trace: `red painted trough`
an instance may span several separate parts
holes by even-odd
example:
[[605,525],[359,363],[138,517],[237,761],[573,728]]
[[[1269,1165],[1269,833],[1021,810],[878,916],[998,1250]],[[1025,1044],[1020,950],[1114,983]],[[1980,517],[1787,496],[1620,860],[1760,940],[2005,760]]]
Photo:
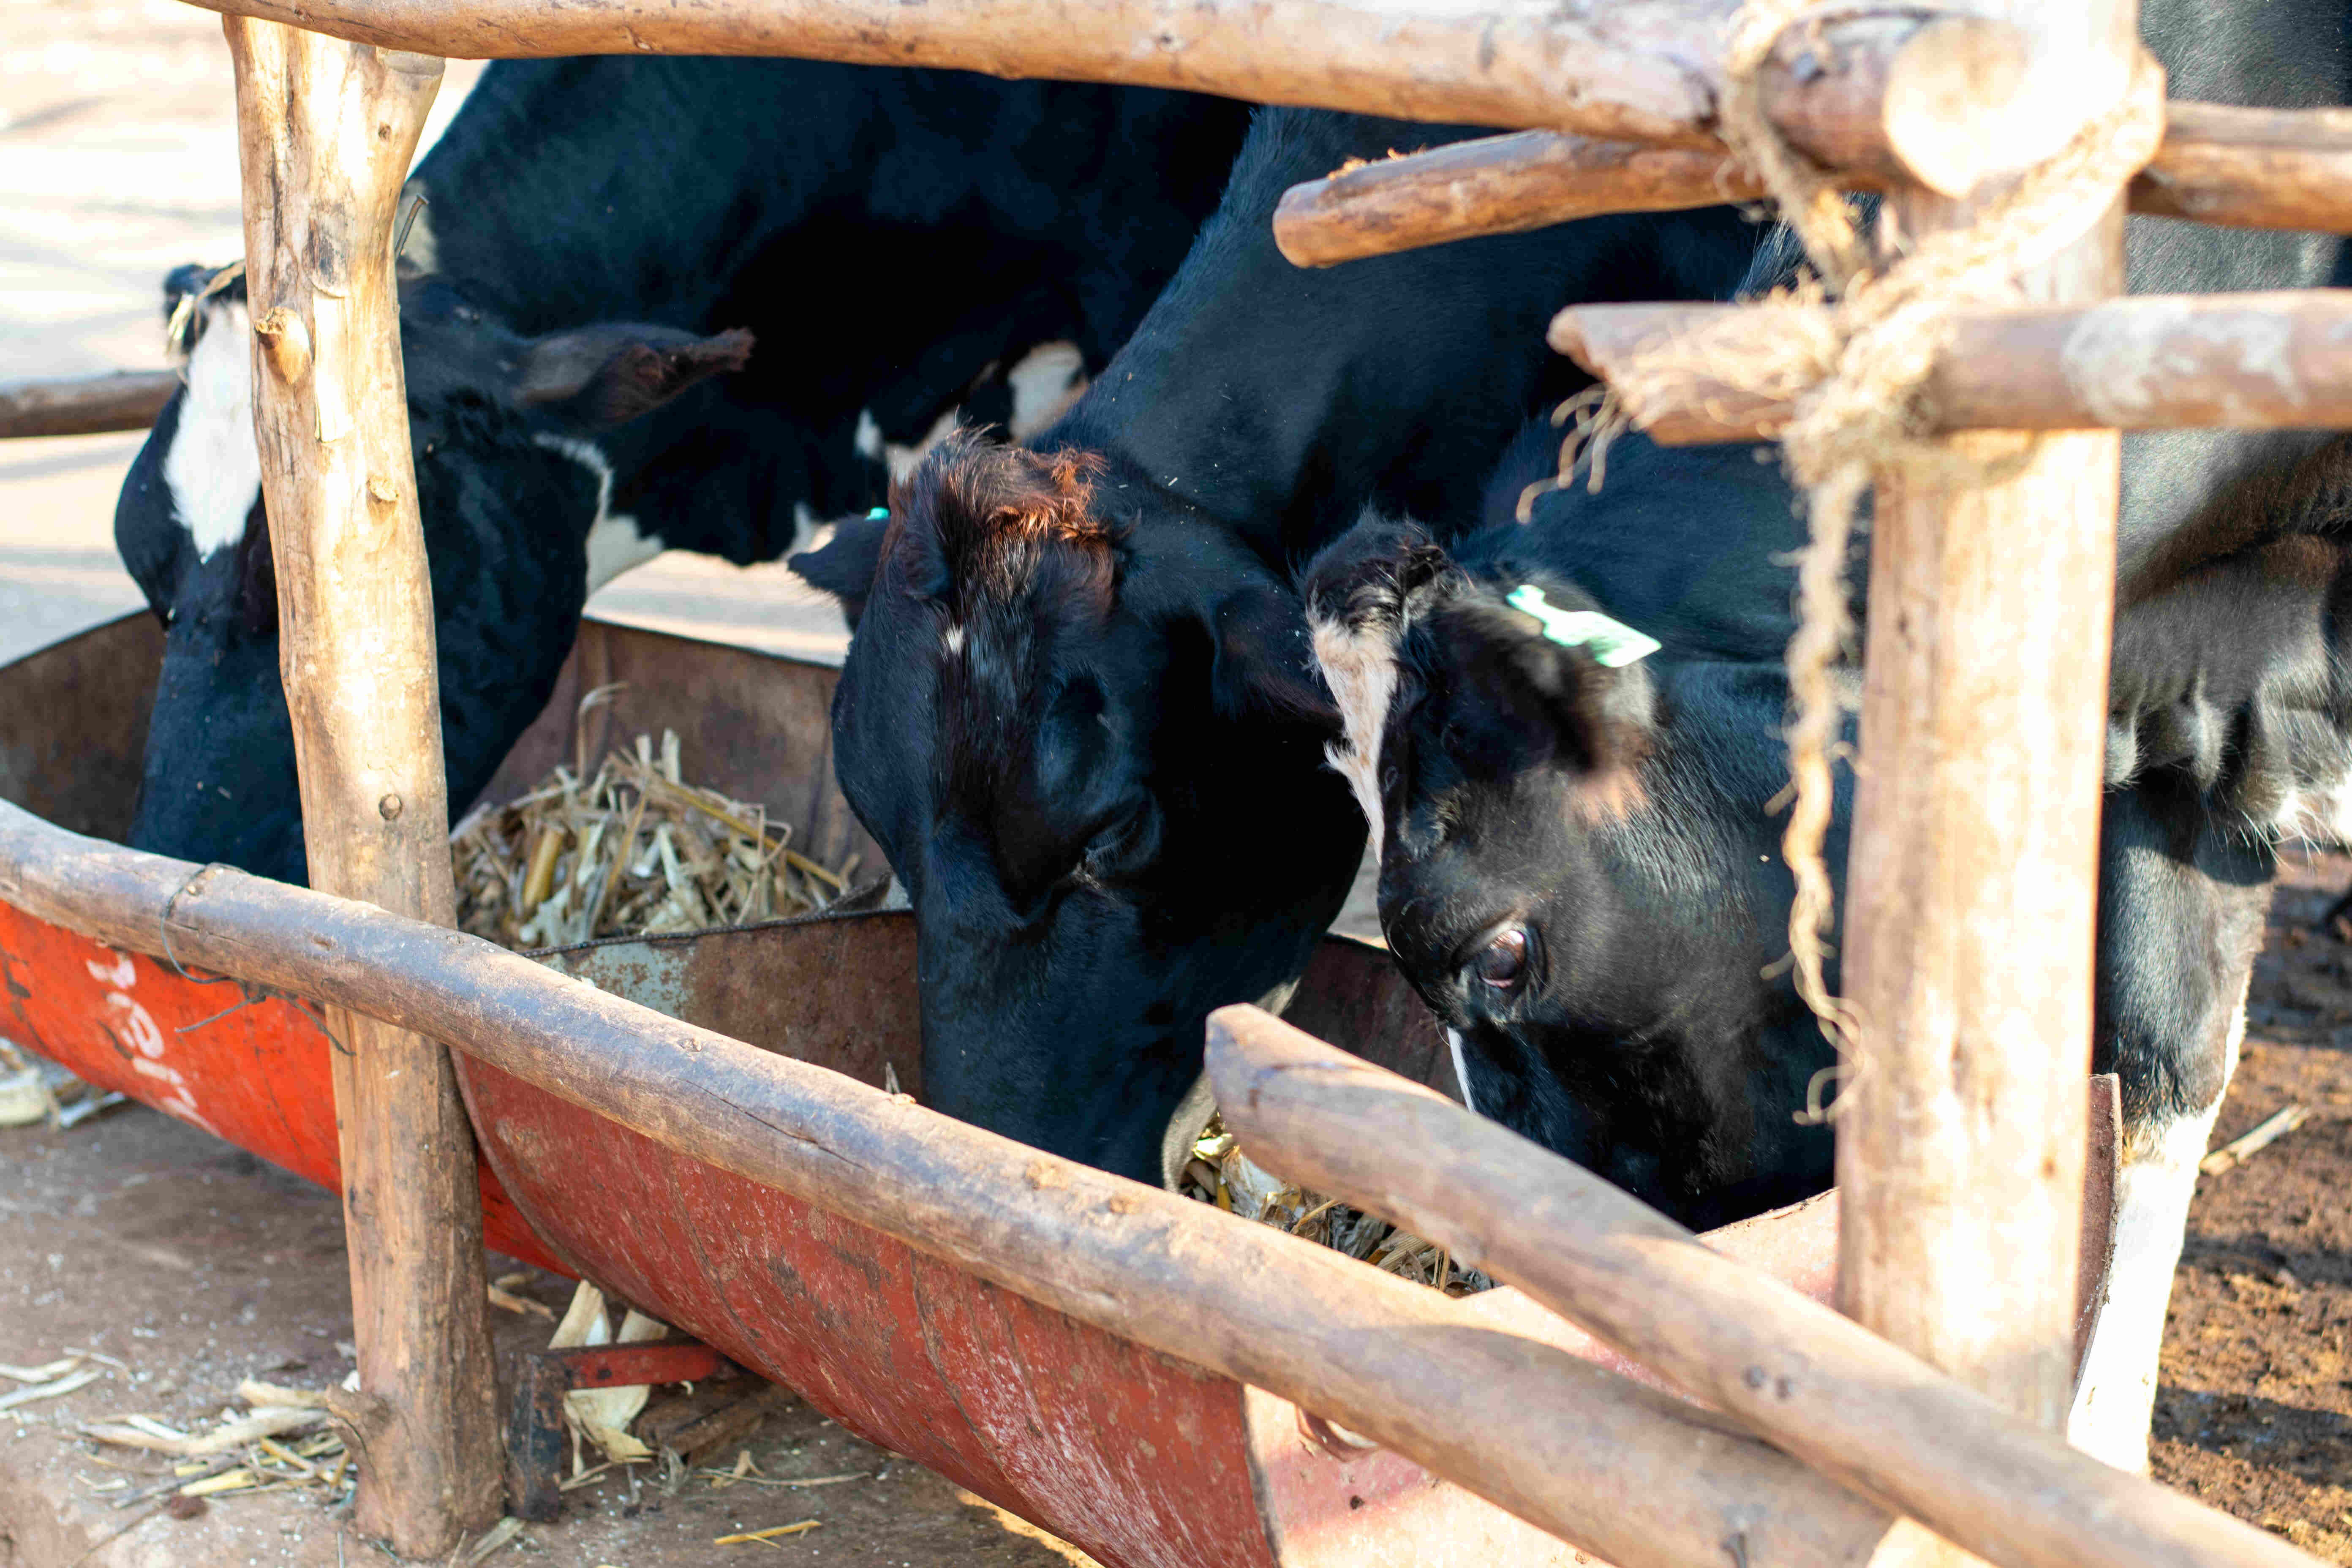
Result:
[[[483,1189],[490,1245],[596,1282],[798,1393],[852,1430],[946,1475],[1079,1545],[1113,1568],[1433,1568],[1583,1563],[1570,1548],[1399,1457],[1354,1446],[1286,1401],[1114,1337],[919,1253],[894,1237],[677,1152],[459,1053],[457,1058],[484,1153]],[[339,1182],[328,1037],[314,1009],[279,997],[246,1002],[237,986],[102,946],[0,903],[0,1034],[329,1187]],[[588,757],[646,731],[678,730],[691,774],[794,824],[796,847],[834,865],[855,848],[882,865],[833,785],[827,715],[832,669],[592,621],[547,711],[509,758],[490,794],[511,798],[572,752],[578,696],[612,681],[626,688],[584,720]],[[554,966],[683,1019],[879,1086],[889,1072],[919,1097],[912,921],[903,914],[866,911],[676,937],[605,942],[550,955]],[[129,822],[162,638],[142,615],[102,627],[0,669],[0,796],[75,831],[118,837]],[[1451,1090],[1443,1041],[1380,950],[1337,938],[1324,944],[1287,1016],[1302,1027],[1402,1073]],[[1826,1300],[1833,1282],[1834,1195],[1712,1234],[1715,1244]],[[1469,1304],[1493,1326],[1634,1370],[1516,1291],[1502,1289]],[[2112,1096],[2095,1122],[2085,1300],[2105,1285],[2114,1151]]]

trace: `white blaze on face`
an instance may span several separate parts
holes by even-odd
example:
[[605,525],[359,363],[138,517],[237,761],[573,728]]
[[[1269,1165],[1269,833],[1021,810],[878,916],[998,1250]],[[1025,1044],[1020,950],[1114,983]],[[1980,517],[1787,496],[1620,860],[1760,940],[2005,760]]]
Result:
[[633,515],[614,513],[610,509],[614,473],[600,450],[589,441],[543,433],[534,437],[536,443],[581,465],[596,478],[598,486],[596,510],[586,541],[588,591],[592,594],[625,572],[660,554],[666,547],[659,539],[643,534]]
[[[2148,1437],[2167,1310],[2198,1175],[2221,1100],[2218,1094],[2212,1106],[2135,1141],[2118,1169],[2112,1270],[2070,1412],[2066,1434],[2072,1446],[2117,1468],[2144,1473],[2148,1468]],[[2224,1082],[2233,1076],[2244,1026],[2242,1001],[2228,1029]]]
[[1312,649],[1338,704],[1343,724],[1343,738],[1327,747],[1327,760],[1349,783],[1368,821],[1372,853],[1377,857],[1382,849],[1384,823],[1377,771],[1385,721],[1397,685],[1396,652],[1399,637],[1397,628],[1380,622],[1351,630],[1340,622],[1323,620],[1309,612]]
[[1468,1075],[1465,1041],[1461,1033],[1449,1027],[1444,1031],[1465,1107],[1475,1113],[1476,1108]]
[[252,415],[252,350],[248,312],[243,302],[215,302],[204,305],[205,324],[189,359],[176,429],[163,461],[163,479],[176,521],[186,530],[201,560],[241,539],[247,516],[260,495],[261,474]]

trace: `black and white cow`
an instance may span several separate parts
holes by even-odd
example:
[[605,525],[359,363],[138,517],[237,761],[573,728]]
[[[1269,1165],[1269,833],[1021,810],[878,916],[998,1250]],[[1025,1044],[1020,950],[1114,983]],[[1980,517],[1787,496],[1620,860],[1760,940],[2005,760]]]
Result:
[[856,626],[835,705],[836,766],[845,794],[908,890],[919,922],[926,1094],[934,1107],[1036,1145],[1150,1180],[1163,1176],[1163,1133],[1201,1068],[1205,1013],[1233,1000],[1281,1002],[1345,896],[1362,853],[1362,825],[1318,757],[1334,720],[1314,678],[1288,569],[1372,500],[1438,510],[1472,506],[1492,457],[1533,406],[1578,384],[1540,346],[1548,316],[1569,300],[1719,296],[1738,281],[1754,234],[1730,211],[1595,221],[1311,272],[1293,268],[1276,252],[1268,221],[1283,189],[1347,162],[1474,132],[1305,111],[1265,110],[1254,128],[1221,209],[1135,338],[1033,452],[951,442],[894,489],[888,522],[843,526],[829,548],[793,565],[843,600]]
[[[1213,208],[1247,124],[1245,107],[1188,94],[783,60],[598,58],[494,64],[410,184],[428,200],[403,251],[403,332],[415,455],[434,582],[451,801],[462,810],[550,694],[588,593],[622,570],[672,546],[751,563],[806,542],[816,519],[878,502],[897,461],[964,408],[1025,432],[1064,404],[1131,331]],[[185,380],[133,468],[117,509],[117,545],[170,634],[133,844],[300,882],[305,874],[290,733],[277,671],[274,599],[251,425],[249,326],[241,286],[200,296],[206,274],[183,270],[168,287],[167,314],[184,298]]]
[[[1368,520],[1309,566],[1304,589],[1318,653],[1345,715],[1333,758],[1382,834],[1380,910],[1391,951],[1446,1027],[1469,1102],[1697,1226],[1723,1222],[1828,1185],[1831,1134],[1796,1121],[1809,1083],[1832,1055],[1780,967],[1791,889],[1769,803],[1783,785],[1790,573],[1779,558],[1802,540],[1789,486],[1745,447],[1664,451],[1636,438],[1611,451],[1606,486],[1543,495],[1524,526],[1510,516],[1524,486],[1552,468],[1550,437],[1517,447],[1493,488],[1485,528],[1447,546],[1416,525]],[[2070,1428],[2077,1444],[2117,1465],[2142,1468],[2166,1303],[2200,1159],[2233,1066],[2279,838],[2352,833],[2352,651],[2335,607],[2352,593],[2352,446],[2331,435],[2199,433],[2126,438],[2101,880],[2094,1069],[2121,1074],[2126,1128],[2115,1276]],[[2210,8],[2169,0],[2148,8],[2147,36],[2184,95],[2310,105],[2345,96],[2341,7]],[[2252,235],[2136,219],[2127,249],[2137,292],[2294,287],[2350,280],[2336,239]],[[1647,659],[1606,663],[1532,608],[1598,611],[1664,645]],[[1849,795],[1842,787],[1827,855],[1842,874]]]

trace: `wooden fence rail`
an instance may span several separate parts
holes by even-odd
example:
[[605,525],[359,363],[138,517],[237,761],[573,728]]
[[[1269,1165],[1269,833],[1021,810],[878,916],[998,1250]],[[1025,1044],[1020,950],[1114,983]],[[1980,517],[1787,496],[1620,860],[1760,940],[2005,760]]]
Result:
[[[691,7],[648,0],[193,0],[209,9],[276,20],[385,47],[472,58],[646,53],[782,56],[1194,89],[1249,100],[1422,120],[1549,129],[1696,147],[1720,147],[1717,120],[1727,31],[1738,0],[1627,0],[1567,8],[1535,0],[1452,5],[1386,0],[938,0],[914,6],[886,0],[706,0]],[[1856,165],[1953,190],[2047,153],[2063,139],[2067,111],[2034,70],[2029,30],[1891,4],[1801,22],[1763,69],[1769,112],[1798,147],[1834,168]],[[2104,84],[2075,80],[2069,90],[2096,96]]]
[[74,835],[0,802],[0,900],[112,944],[243,978],[434,1037],[660,1143],[899,1237],[912,1247],[1085,1322],[1281,1395],[1365,1435],[1620,1568],[1724,1568],[1724,1541],[1745,1531],[1748,1568],[1862,1568],[1895,1525],[1889,1515],[1713,1415],[1538,1343],[1496,1331],[1435,1291],[1367,1269],[1316,1246],[989,1133],[831,1072],[761,1050],[601,992],[478,938],[221,867],[201,868]]
[[1231,1006],[1212,1016],[1208,1063],[1223,1119],[1255,1161],[1311,1190],[1348,1199],[1528,1293],[1610,1344],[1822,1469],[1930,1524],[1958,1544],[2012,1568],[2308,1566],[2303,1554],[2268,1533],[2091,1458],[1819,1303],[1777,1283],[1769,1289],[1676,1224],[1597,1176],[1421,1087],[1314,1038],[1253,1007]]
[[[1414,153],[1304,183],[1286,193],[1275,216],[1275,234],[1283,254],[1298,266],[1321,266],[1486,235],[1517,232],[1600,214],[1686,209],[1762,197],[1763,184],[1735,159],[1702,150],[1600,140],[1549,131],[1529,131]],[[2352,233],[2352,110],[2278,110],[2174,100],[2158,155],[2128,188],[2132,212],[2232,226]],[[1843,183],[1855,189],[1883,188],[1867,172],[1849,172]]]
[[48,437],[142,430],[148,428],[179,384],[176,372],[158,371],[0,382],[0,438]]

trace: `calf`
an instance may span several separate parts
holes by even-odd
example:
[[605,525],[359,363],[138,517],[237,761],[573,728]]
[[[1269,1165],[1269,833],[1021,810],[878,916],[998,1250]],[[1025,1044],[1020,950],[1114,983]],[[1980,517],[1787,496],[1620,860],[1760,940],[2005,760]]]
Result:
[[[426,200],[402,256],[403,346],[435,600],[451,805],[464,808],[551,693],[587,595],[662,548],[697,549],[743,563],[777,556],[809,536],[814,518],[880,500],[888,463],[964,405],[1029,428],[1125,339],[1211,209],[1245,126],[1245,108],[1193,95],[794,61],[604,58],[494,64],[410,184]],[[116,517],[117,545],[169,634],[132,844],[299,882],[305,872],[290,730],[278,681],[268,547],[249,411],[251,348],[242,288],[206,292],[208,274],[185,269],[166,286],[188,384],[165,409],[124,485]],[[1024,366],[1046,371],[1041,406],[1014,406]]]
[[830,547],[793,564],[844,601],[856,626],[834,709],[837,769],[847,799],[887,853],[919,920],[926,1093],[935,1107],[1034,1144],[1149,1180],[1165,1176],[1171,1114],[1199,1076],[1206,1011],[1236,999],[1281,1004],[1360,864],[1362,826],[1318,758],[1334,719],[1314,679],[1287,565],[1347,522],[1368,499],[1439,509],[1473,500],[1490,457],[1532,406],[1577,384],[1540,344],[1549,314],[1571,299],[1719,295],[1737,282],[1753,240],[1731,212],[1607,219],[1307,272],[1275,251],[1269,219],[1283,189],[1348,162],[1472,132],[1307,111],[1266,110],[1255,125],[1221,208],[1133,340],[1032,453],[952,441],[894,489],[888,520],[842,527]]
[[[1782,786],[1790,573],[1773,562],[1801,541],[1786,484],[1743,448],[1662,451],[1638,441],[1611,453],[1607,488],[1545,495],[1524,527],[1508,517],[1524,483],[1549,471],[1549,451],[1521,449],[1505,468],[1483,531],[1449,550],[1415,527],[1370,521],[1312,563],[1305,585],[1318,652],[1347,713],[1334,759],[1384,835],[1379,903],[1391,950],[1445,1026],[1470,1102],[1697,1226],[1721,1223],[1828,1184],[1830,1134],[1796,1122],[1808,1084],[1833,1056],[1781,970],[1790,889],[1768,804]],[[2143,1468],[2163,1315],[2200,1159],[2233,1066],[2279,837],[2343,840],[2352,826],[2352,690],[2333,606],[2352,584],[2340,500],[2352,476],[2346,440],[2310,433],[2180,432],[2126,438],[2107,783],[2103,809],[2094,1070],[2120,1073],[2126,1131],[2113,1281],[2070,1428],[2076,1444],[2125,1468]],[[2342,7],[2160,1],[2144,16],[2148,38],[2182,96],[2311,105],[2346,97]],[[2146,292],[2352,282],[2338,241],[2135,220],[2126,248],[2133,288]],[[1580,629],[1529,609],[1599,610],[1655,637],[1656,658],[1612,664]],[[1826,856],[1842,869],[1850,797],[1842,785]]]

